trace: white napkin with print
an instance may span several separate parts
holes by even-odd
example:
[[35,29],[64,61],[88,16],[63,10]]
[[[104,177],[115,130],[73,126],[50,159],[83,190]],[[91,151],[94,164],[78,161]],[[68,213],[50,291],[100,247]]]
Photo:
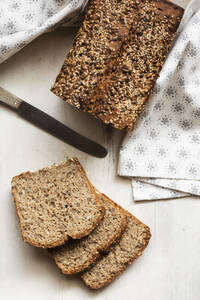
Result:
[[188,197],[192,195],[200,196],[200,0],[193,0],[186,10],[173,47],[170,52],[155,86],[152,94],[146,105],[145,109],[139,119],[133,132],[127,135],[120,150],[119,166],[118,171],[119,175],[132,178],[134,201]]
[[0,0],[0,63],[7,59],[44,32],[48,31],[59,25],[70,25],[79,19],[88,1],[86,0],[16,0]]

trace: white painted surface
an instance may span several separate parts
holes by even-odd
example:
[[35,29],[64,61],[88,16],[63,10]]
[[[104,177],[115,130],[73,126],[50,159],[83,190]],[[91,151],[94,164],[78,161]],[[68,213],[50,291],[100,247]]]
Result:
[[[4,300],[11,299],[19,300],[36,299],[62,300],[60,299],[81,300],[89,299],[118,300],[136,299],[141,300],[200,300],[200,287],[199,283],[200,267],[199,257],[200,249],[200,236],[199,232],[200,222],[200,200],[196,199],[152,202],[135,204],[132,199],[130,180],[117,177],[117,160],[118,150],[123,134],[114,130],[107,130],[101,123],[58,100],[49,90],[64,59],[66,51],[71,45],[75,30],[69,29],[47,34],[38,39],[19,53],[0,66],[0,85],[45,111],[82,133],[106,146],[110,154],[104,159],[97,159],[87,155],[63,143],[24,121],[7,109],[0,107],[0,189],[1,193],[0,206],[0,235],[1,239],[0,256],[0,298]],[[136,215],[140,219],[151,227],[152,237],[150,244],[142,256],[121,276],[105,289],[95,292],[88,290],[78,278],[71,278],[61,275],[51,259],[49,259],[44,251],[37,249],[26,244],[22,241],[12,199],[10,195],[10,181],[12,176],[27,170],[35,170],[52,163],[62,161],[66,155],[78,157],[86,170],[90,179],[95,186]],[[189,1],[177,1],[177,3],[184,5]]]

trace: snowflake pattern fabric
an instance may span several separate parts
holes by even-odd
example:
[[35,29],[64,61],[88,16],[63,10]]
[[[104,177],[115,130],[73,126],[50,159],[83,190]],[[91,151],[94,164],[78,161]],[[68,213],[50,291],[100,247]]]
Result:
[[59,25],[64,25],[68,26],[79,20],[82,13],[87,3],[87,0],[17,0],[0,0],[0,63],[7,59],[44,32],[51,30]]
[[183,196],[195,195],[200,196],[200,101],[199,99],[200,91],[200,5],[199,0],[193,0],[186,11],[182,22],[178,31],[174,45],[170,52],[144,111],[142,112],[133,132],[127,135],[120,150],[119,169],[118,168],[119,175],[124,176],[133,177],[133,191],[135,200],[147,200],[160,199],[171,198],[175,198]]
[[134,199],[135,201],[152,200],[169,199],[174,198],[172,199],[185,198],[191,196],[190,194],[179,192],[169,188],[165,188],[162,186],[154,185],[157,183],[151,183],[142,179],[143,181],[138,180],[134,179],[136,180],[132,180],[132,187],[134,195]]

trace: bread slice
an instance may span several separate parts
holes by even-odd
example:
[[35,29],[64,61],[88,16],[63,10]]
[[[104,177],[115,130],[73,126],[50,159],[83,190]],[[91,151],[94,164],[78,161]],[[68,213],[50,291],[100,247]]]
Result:
[[180,7],[166,0],[93,0],[91,4],[83,24],[76,37],[75,42],[67,57],[52,89],[55,94],[70,104],[91,114],[105,123],[119,129],[125,129],[132,130],[138,117],[150,95],[157,78],[160,72],[169,50],[172,45],[177,29],[181,21],[184,10]]
[[125,230],[120,239],[115,245],[111,246],[110,250],[107,254],[103,256],[87,270],[82,273],[81,277],[86,285],[93,289],[97,289],[102,287],[108,284],[126,269],[126,265],[131,263],[140,256],[147,245],[151,236],[149,227],[148,227],[142,223],[127,211],[123,211],[127,216],[127,224]]
[[59,165],[54,165],[32,173],[28,172],[12,178],[12,192],[20,224],[23,240],[37,247],[45,248],[58,246],[64,243],[70,237],[77,239],[81,238],[89,234],[100,221],[104,214],[104,209],[84,171],[77,159],[73,158]]
[[57,265],[61,271],[65,274],[70,274],[79,272],[85,269],[96,260],[99,256],[101,251],[105,250],[117,239],[124,229],[126,225],[126,216],[121,208],[115,203],[110,199],[97,191],[96,192],[103,205],[105,209],[105,213],[104,217],[101,221],[90,234],[82,239],[78,240],[69,241],[64,245],[61,246],[54,249],[50,249],[50,253],[51,253]]

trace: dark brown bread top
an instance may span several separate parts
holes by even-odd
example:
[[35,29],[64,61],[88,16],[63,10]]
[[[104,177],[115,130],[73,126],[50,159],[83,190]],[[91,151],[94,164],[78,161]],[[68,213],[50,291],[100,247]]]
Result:
[[126,216],[121,208],[115,203],[110,199],[104,195],[96,191],[99,198],[103,205],[105,209],[105,213],[104,217],[101,221],[89,235],[79,240],[71,240],[59,247],[50,250],[50,254],[51,254],[60,270],[65,274],[70,274],[79,272],[84,270],[96,260],[99,256],[101,251],[105,251],[121,234],[124,229],[126,225]]
[[82,26],[77,35],[74,45],[70,51],[52,89],[53,92],[67,102],[82,110],[90,113],[104,122],[118,129],[125,129],[132,130],[136,120],[150,94],[164,62],[172,43],[183,14],[183,9],[176,5],[168,1],[162,0],[131,0],[127,1],[123,0],[101,0],[93,0]]
[[126,264],[131,264],[134,260],[140,256],[147,245],[149,241],[151,236],[149,227],[145,225],[128,212],[124,211],[127,216],[127,224],[123,233],[119,241],[111,247],[109,252],[105,255],[100,257],[100,259],[96,262],[87,270],[82,273],[81,277],[84,282],[88,286],[93,289],[97,289],[102,287],[108,284],[126,269]]
[[90,183],[78,160],[76,158],[70,159],[59,165],[54,165],[35,172],[28,172],[12,178],[12,194],[14,199],[19,220],[23,239],[27,242],[37,247],[45,248],[58,246],[64,243],[69,237],[76,238],[80,238],[89,234],[100,221],[104,214],[104,208],[97,197],[94,189]]
[[131,28],[129,36],[122,46],[118,57],[115,61],[111,70],[102,80],[99,85],[99,89],[92,101],[87,111],[100,119],[107,124],[111,125],[118,129],[125,129],[132,130],[138,116],[143,108],[145,102],[149,97],[170,48],[174,39],[175,34],[181,20],[183,13],[183,9],[167,1],[145,0],[140,2],[135,18],[137,18],[137,25]]
[[85,17],[85,19],[75,39],[74,45],[69,52],[53,87],[52,90],[55,94],[76,107],[86,110],[92,97],[99,81],[105,73],[108,68],[110,63],[118,54],[122,43],[127,36],[133,22],[134,9],[137,1],[127,0],[92,0]]

